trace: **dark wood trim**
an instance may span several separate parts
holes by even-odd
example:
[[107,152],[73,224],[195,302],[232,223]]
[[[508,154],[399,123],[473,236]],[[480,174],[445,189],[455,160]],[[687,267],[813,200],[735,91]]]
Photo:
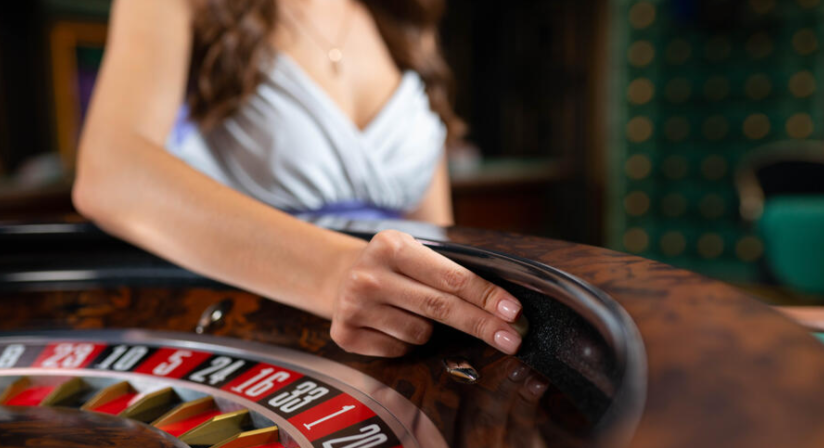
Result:
[[[635,448],[790,446],[804,448],[824,446],[820,417],[824,412],[824,348],[807,330],[736,288],[674,267],[626,254],[574,243],[478,230],[447,228],[444,238],[452,243],[499,252],[552,266],[604,292],[628,314],[640,334],[646,356],[646,396],[640,420],[628,446]],[[228,297],[235,303],[224,324],[215,334],[296,348],[349,365],[389,385],[424,410],[454,446],[519,446],[513,437],[538,430],[557,446],[593,446],[599,439],[592,439],[593,423],[573,393],[554,383],[547,396],[518,422],[512,422],[508,404],[519,389],[507,386],[506,374],[515,361],[470,338],[445,329],[437,331],[436,341],[402,359],[392,360],[366,358],[345,353],[330,342],[327,322],[259,297],[219,286],[211,288],[179,286],[141,287],[125,286],[69,288],[36,292],[3,292],[3,311],[12,318],[0,321],[0,330],[134,328],[192,332],[203,309]],[[440,361],[450,354],[467,358],[482,372],[483,382],[471,387],[448,380]],[[530,363],[539,364],[567,339],[542,339]],[[581,346],[573,344],[566,355],[581,353],[556,366],[564,368],[587,359]],[[590,379],[609,397],[610,384],[590,375]],[[582,328],[563,320],[552,324],[556,329]],[[541,323],[534,320],[532,337]],[[547,316],[552,319],[564,314],[560,311]]]

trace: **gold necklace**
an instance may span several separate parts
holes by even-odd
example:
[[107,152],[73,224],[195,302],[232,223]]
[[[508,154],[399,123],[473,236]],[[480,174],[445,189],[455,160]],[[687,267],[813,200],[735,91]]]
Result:
[[304,20],[299,20],[293,12],[288,7],[282,9],[291,21],[295,23],[296,27],[309,38],[309,40],[325,53],[330,62],[332,70],[335,75],[339,74],[341,70],[341,65],[344,57],[343,48],[349,31],[354,8],[350,7],[339,30],[338,35],[334,42],[325,37],[304,14]]

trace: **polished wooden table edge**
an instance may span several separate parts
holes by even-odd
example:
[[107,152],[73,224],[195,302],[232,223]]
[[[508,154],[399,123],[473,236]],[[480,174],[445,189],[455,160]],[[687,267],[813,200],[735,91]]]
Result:
[[744,447],[773,446],[824,447],[824,428],[819,422],[824,406],[824,347],[808,331],[779,312],[730,285],[658,262],[602,248],[555,240],[474,229],[421,227],[423,235],[405,225],[383,222],[367,224],[343,220],[341,225],[332,225],[337,231],[364,232],[395,228],[426,238],[475,247],[543,263],[581,279],[608,294],[629,314],[641,334],[647,355],[648,370],[647,399],[641,420],[630,444],[634,448],[652,448],[705,446]]
[[824,306],[776,306],[775,309],[811,331],[816,332],[824,332]]
[[[448,229],[450,241],[476,246],[542,262],[576,276],[604,291],[627,311],[639,329],[646,348],[648,363],[648,392],[644,414],[631,446],[637,448],[716,446],[722,439],[727,447],[767,446],[771,442],[779,446],[810,447],[824,446],[824,433],[819,418],[824,412],[824,346],[804,328],[783,314],[731,285],[659,262],[603,248],[549,239],[470,229]],[[665,428],[678,428],[690,436],[677,441]]]

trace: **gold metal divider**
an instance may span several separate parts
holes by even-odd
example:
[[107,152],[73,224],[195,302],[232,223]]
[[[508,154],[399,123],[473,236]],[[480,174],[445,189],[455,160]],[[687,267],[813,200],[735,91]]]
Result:
[[207,396],[191,401],[182,403],[169,411],[151,423],[151,426],[156,427],[167,426],[204,413],[218,409],[212,396]]
[[178,405],[182,401],[175,391],[170,386],[145,395],[136,402],[120,413],[118,416],[133,419],[145,423],[153,421],[165,414],[170,410]]
[[244,432],[212,446],[211,448],[250,448],[279,442],[279,431],[277,426],[270,426],[272,427],[263,428],[251,431]]
[[136,391],[130,383],[126,381],[122,381],[111,385],[103,389],[98,392],[81,406],[80,410],[93,410],[126,394],[132,393],[136,393]]
[[198,445],[205,445],[210,446],[218,444],[237,436],[249,429],[251,425],[251,418],[248,410],[244,409],[216,416],[209,420],[181,435],[179,439],[183,442],[191,446]]
[[73,377],[67,381],[63,382],[54,389],[49,394],[40,404],[40,406],[56,406],[65,404],[69,401],[88,389],[89,385],[80,377]]
[[8,400],[17,395],[26,389],[31,386],[31,380],[27,377],[21,377],[9,385],[0,395],[0,404],[5,404]]

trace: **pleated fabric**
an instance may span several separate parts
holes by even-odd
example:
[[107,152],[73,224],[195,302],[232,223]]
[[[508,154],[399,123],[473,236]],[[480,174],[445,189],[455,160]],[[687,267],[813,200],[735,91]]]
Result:
[[446,131],[444,124],[430,108],[424,84],[418,74],[412,71],[405,72],[396,90],[377,115],[364,129],[360,130],[326,93],[287,55],[278,53],[266,77],[250,100],[236,114],[206,133],[196,130],[181,138],[170,139],[168,147],[171,152],[195,168],[222,183],[280,209],[297,213],[327,208],[331,205],[359,203],[385,210],[407,211],[413,209],[422,199],[442,155]]

